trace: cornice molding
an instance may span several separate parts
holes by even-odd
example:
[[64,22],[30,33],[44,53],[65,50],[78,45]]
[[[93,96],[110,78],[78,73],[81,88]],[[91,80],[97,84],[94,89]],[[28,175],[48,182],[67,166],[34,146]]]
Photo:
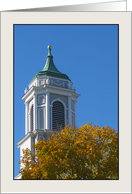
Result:
[[36,129],[31,132],[27,132],[29,133],[25,135],[17,144],[18,146],[16,147],[20,148],[21,144],[30,137],[35,137],[38,133],[38,135],[42,135],[43,133],[43,135],[47,133],[48,134],[54,133],[54,131],[46,129],[42,130]]
[[[23,100],[27,100],[25,99],[27,98],[31,95],[37,95],[37,92],[42,91],[46,92],[47,91],[49,90],[47,89],[52,89],[50,90],[54,91],[54,93],[63,92],[61,93],[65,92],[64,93],[68,93],[72,95],[76,98],[77,98],[81,95],[80,94],[76,94],[76,89],[71,89],[59,87],[46,84],[42,86],[32,86],[26,93],[22,98]],[[65,95],[67,94],[63,94]]]
[[30,137],[31,137],[32,133],[32,132],[30,132],[27,134],[17,143],[18,147],[19,148],[22,143],[27,139]]

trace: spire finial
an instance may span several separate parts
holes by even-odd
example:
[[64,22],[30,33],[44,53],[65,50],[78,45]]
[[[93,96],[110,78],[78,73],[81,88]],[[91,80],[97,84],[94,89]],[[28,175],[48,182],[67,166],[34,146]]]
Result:
[[49,45],[47,46],[48,50],[48,55],[51,55],[51,45]]

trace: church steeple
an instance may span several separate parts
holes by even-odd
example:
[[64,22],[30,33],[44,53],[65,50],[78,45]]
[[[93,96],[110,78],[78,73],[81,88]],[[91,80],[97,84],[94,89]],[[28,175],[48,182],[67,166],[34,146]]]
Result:
[[[20,149],[20,157],[24,156],[22,150],[28,148],[32,153],[36,152],[32,146],[39,140],[48,140],[48,138],[52,133],[56,133],[56,130],[59,130],[63,128],[68,124],[76,128],[77,124],[76,123],[76,100],[79,96],[79,94],[76,94],[76,90],[72,88],[72,83],[67,75],[60,72],[55,66],[53,61],[53,57],[51,54],[51,46],[48,46],[48,53],[46,63],[42,71],[38,72],[36,76],[32,80],[29,85],[29,90],[26,89],[23,97],[22,98],[25,102],[25,135],[17,144]],[[15,179],[18,179],[22,176],[20,175]]]

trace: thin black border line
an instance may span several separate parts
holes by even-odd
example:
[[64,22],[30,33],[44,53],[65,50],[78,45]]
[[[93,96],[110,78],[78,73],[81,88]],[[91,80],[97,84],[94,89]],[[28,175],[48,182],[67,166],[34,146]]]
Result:
[[119,23],[118,25],[118,181],[119,179]]
[[[108,25],[118,25],[119,27],[119,24],[59,24],[55,23],[57,24],[13,24],[13,26],[15,25],[19,26],[17,25],[38,25],[36,26],[41,25],[93,25],[91,26],[96,25],[103,25],[101,26]],[[13,28],[13,29],[14,29],[15,28]],[[14,34],[14,31],[13,32]]]
[[14,98],[15,97],[14,93],[15,89],[14,90],[15,85],[14,82],[15,84],[14,79],[14,74],[15,76],[14,69],[15,71],[14,64],[14,39],[15,41],[14,36],[14,23],[13,25],[13,180],[17,180],[15,179],[14,178],[14,168],[15,170],[14,166],[15,158],[14,159],[15,155],[14,157],[15,153],[14,154],[15,150],[14,149],[15,149],[14,140],[14,134],[15,136],[14,129],[14,124],[15,120],[14,115],[14,108],[15,110],[14,105],[15,105]]
[[[104,25],[102,26],[107,25],[117,25],[118,27],[118,79],[117,77],[118,81],[118,179],[114,179],[106,180],[103,179],[103,181],[118,181],[119,179],[119,24],[13,24],[13,180],[34,180],[32,179],[15,179],[14,176],[14,26],[17,25]],[[54,179],[47,180],[49,179],[46,179],[42,181],[51,181],[49,180],[59,181]],[[94,179],[87,179],[81,180],[80,178],[79,182],[80,180],[83,181],[85,180],[89,181]],[[70,180],[71,179],[68,179],[64,181]],[[95,180],[99,180],[101,179],[97,179]],[[38,179],[33,179],[36,180]]]
[[[2,82],[1,75],[1,66],[2,62],[1,58],[2,54],[1,55],[2,44],[1,44],[0,45],[0,108],[1,106],[1,85],[2,87],[1,80]],[[1,146],[2,148],[1,144],[1,140],[0,142],[0,172],[1,172],[1,167],[2,169],[1,164]],[[2,134],[1,130],[1,107],[0,109],[0,138],[1,136],[1,132]],[[0,43],[1,43],[1,29],[1,25],[0,26]],[[1,173],[0,174],[0,181],[1,179],[2,181],[2,177]],[[0,24],[1,24],[1,13],[0,14]],[[1,187],[1,181],[0,182],[0,189]],[[14,123],[14,118],[13,121]],[[1,189],[0,192],[1,194]],[[14,150],[13,151],[14,153]],[[13,171],[14,173],[14,170]]]

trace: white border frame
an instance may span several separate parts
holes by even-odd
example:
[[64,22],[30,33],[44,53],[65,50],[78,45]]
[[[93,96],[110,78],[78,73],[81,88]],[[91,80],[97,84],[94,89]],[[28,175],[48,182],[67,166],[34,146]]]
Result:
[[[61,12],[55,12],[51,13],[49,12],[45,13],[41,12],[32,13],[34,12],[27,13],[19,12],[2,12],[1,15],[1,103],[1,151],[1,192],[12,193],[24,192],[29,193],[91,193],[104,193],[109,192],[122,193],[131,192],[131,13],[129,12],[93,12]],[[23,180],[13,180],[13,24],[119,24],[119,141],[119,180],[113,181],[115,180],[108,181],[102,180],[98,181],[92,180],[75,180],[60,181],[48,180],[44,181],[38,180],[31,181]],[[7,81],[10,80],[10,86],[7,91],[6,86],[8,85]],[[5,79],[5,71],[8,78],[7,80]],[[8,112],[4,110],[6,110],[5,106],[9,107],[8,108]],[[10,92],[10,99],[8,99],[8,95]],[[7,123],[6,118],[10,118]],[[5,144],[5,135],[7,144]],[[5,127],[5,121],[6,123],[6,130]],[[7,134],[7,130],[8,128],[8,137]]]

